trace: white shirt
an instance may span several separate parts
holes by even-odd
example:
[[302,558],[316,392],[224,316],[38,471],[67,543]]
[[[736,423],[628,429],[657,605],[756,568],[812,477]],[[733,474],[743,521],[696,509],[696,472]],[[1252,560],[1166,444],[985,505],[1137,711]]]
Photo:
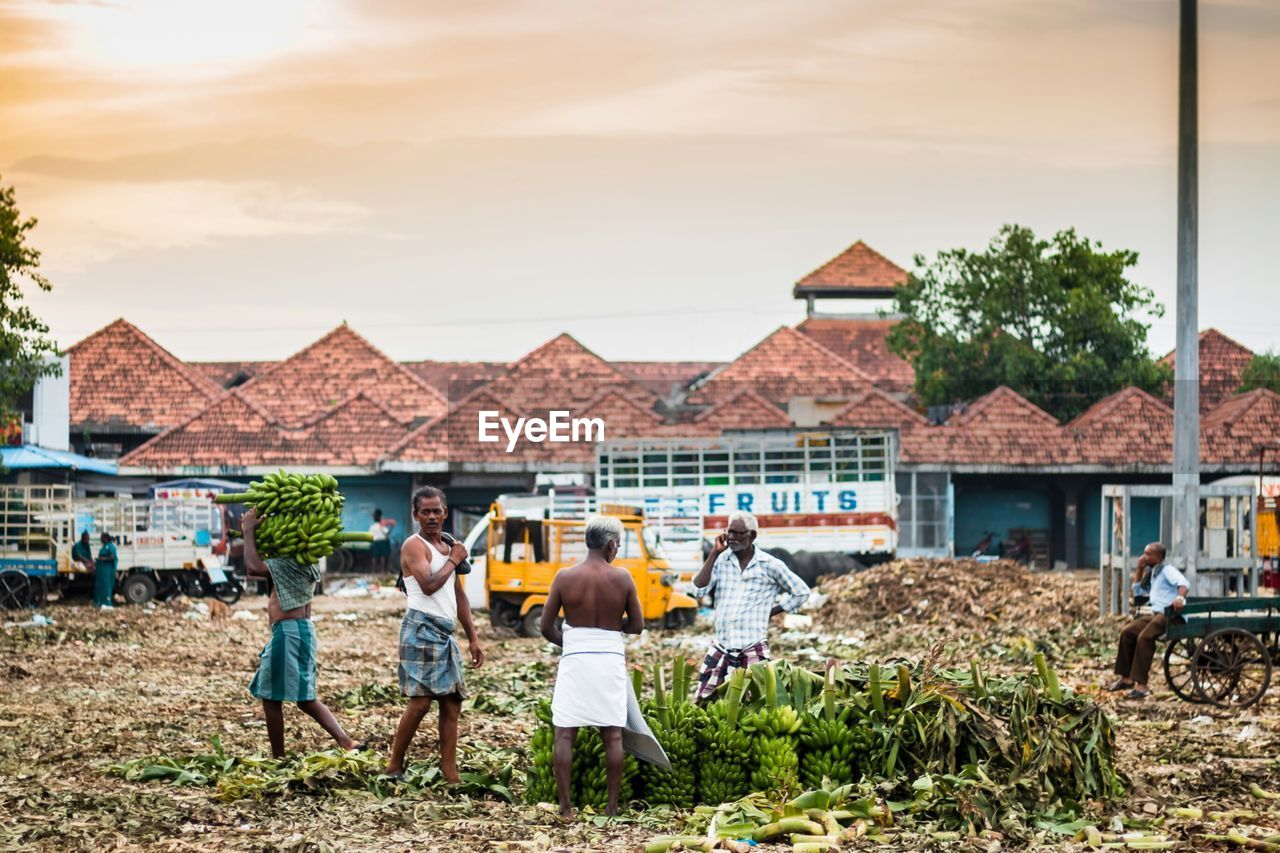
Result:
[[375,522],[369,529],[369,533],[372,535],[375,542],[387,540],[387,532],[382,522]]
[[[452,579],[431,595],[424,594],[416,578],[409,572],[405,572],[404,581],[407,594],[407,607],[451,621],[457,621],[457,602],[454,579]],[[449,558],[448,553],[442,553],[418,534],[413,534],[423,542],[430,560],[430,568],[432,575],[442,569]]]
[[779,559],[756,547],[747,566],[743,568],[736,554],[727,548],[713,565],[711,578],[707,586],[693,589],[694,597],[702,597],[713,591],[715,596],[715,640],[724,648],[733,651],[746,649],[766,639],[771,609],[777,604],[787,611],[795,611],[810,595],[809,587]]

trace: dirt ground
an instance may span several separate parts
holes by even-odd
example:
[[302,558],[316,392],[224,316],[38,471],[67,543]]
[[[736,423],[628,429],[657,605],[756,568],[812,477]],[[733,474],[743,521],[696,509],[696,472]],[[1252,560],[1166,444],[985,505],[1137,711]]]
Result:
[[[183,755],[205,752],[216,734],[230,755],[267,752],[262,711],[246,690],[268,630],[262,597],[247,597],[233,610],[258,615],[215,624],[190,603],[99,612],[77,601],[46,607],[52,626],[10,624],[29,615],[4,614],[0,663],[8,675],[0,699],[0,847],[31,849],[288,850],[635,849],[651,836],[677,828],[672,812],[633,813],[613,824],[589,815],[567,827],[536,807],[434,792],[419,799],[379,799],[363,792],[219,802],[208,788],[127,782],[104,771],[107,764],[154,754]],[[1254,838],[1280,833],[1280,807],[1250,795],[1249,784],[1280,790],[1280,689],[1246,713],[1207,708],[1174,698],[1156,676],[1154,697],[1140,704],[1098,693],[1114,719],[1132,793],[1116,815],[1162,821],[1173,807],[1251,811],[1242,821]],[[977,655],[992,671],[1027,672],[1035,651],[1046,651],[1066,685],[1095,693],[1107,677],[1120,620],[1085,618],[1046,620],[1027,610],[992,608],[961,631],[936,596],[895,612],[841,612],[838,629],[821,615],[841,607],[835,595],[811,626],[803,617],[773,631],[774,655],[817,664],[826,658],[881,660],[920,655],[941,638],[943,659],[963,665]],[[353,690],[393,686],[402,599],[391,591],[374,597],[319,597],[315,606],[320,644],[320,697],[331,703],[349,732],[385,754],[401,707],[395,700],[353,702]],[[481,614],[480,632],[489,659],[483,670],[469,674],[472,693],[462,717],[463,746],[524,749],[534,726],[533,705],[549,693],[554,658],[547,643],[495,633]],[[701,619],[693,630],[648,632],[629,650],[632,662],[642,663],[680,651],[697,661],[708,642],[709,626]],[[1225,823],[1171,819],[1160,829],[1187,851],[1215,846],[1202,833],[1226,833]],[[311,752],[331,746],[319,728],[293,708],[285,709],[289,749]],[[1088,601],[1094,576],[1085,573],[1052,580],[1061,601]],[[411,751],[411,760],[433,761],[436,740],[430,716]],[[1045,833],[1032,847],[1071,849],[1070,838]],[[901,573],[884,575],[883,584],[903,584]],[[988,838],[971,849],[993,849]]]

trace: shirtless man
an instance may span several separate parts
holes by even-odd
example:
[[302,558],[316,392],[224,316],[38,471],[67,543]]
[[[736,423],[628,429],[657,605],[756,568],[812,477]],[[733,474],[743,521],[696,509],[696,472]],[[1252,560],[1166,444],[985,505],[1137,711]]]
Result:
[[[622,729],[627,717],[627,677],[623,634],[640,634],[645,627],[637,590],[629,571],[610,565],[617,554],[624,529],[619,518],[595,516],[587,520],[584,535],[589,554],[582,562],[555,575],[543,611],[540,629],[546,639],[562,648],[552,706],[553,724],[555,728],[554,767],[561,816],[572,817],[571,788],[572,754],[578,728],[586,726],[598,727],[605,747],[608,801],[606,815],[616,815],[623,767]],[[565,616],[563,631],[556,621],[562,608]]]
[[320,575],[316,565],[305,566],[287,558],[262,559],[256,549],[255,530],[261,520],[255,510],[249,510],[242,519],[245,569],[249,576],[271,578],[274,582],[268,601],[268,613],[271,626],[271,638],[260,654],[259,667],[250,685],[250,693],[262,701],[273,758],[283,758],[285,754],[283,712],[283,702],[295,702],[299,709],[315,720],[344,749],[363,749],[343,729],[328,707],[316,698],[317,642],[311,617],[311,600]]

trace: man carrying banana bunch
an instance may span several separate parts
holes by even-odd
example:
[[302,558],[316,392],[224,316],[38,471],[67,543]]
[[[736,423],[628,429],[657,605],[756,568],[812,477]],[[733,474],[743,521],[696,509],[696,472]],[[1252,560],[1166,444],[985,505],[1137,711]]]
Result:
[[272,754],[276,758],[284,758],[283,702],[292,702],[324,728],[343,749],[362,749],[343,729],[328,707],[316,698],[317,640],[311,617],[311,602],[320,574],[318,566],[280,557],[263,560],[259,555],[255,532],[261,520],[256,509],[250,509],[241,519],[244,541],[244,561],[247,575],[272,579],[272,588],[267,604],[272,636],[260,654],[258,670],[250,684],[250,693],[262,701]]
[[714,546],[694,580],[694,597],[714,596],[715,639],[704,660],[696,696],[698,703],[708,700],[733,671],[769,659],[767,633],[770,617],[786,611],[795,611],[806,601],[810,593],[808,586],[781,561],[754,545],[758,532],[758,522],[754,515],[740,511],[730,514],[725,532],[717,537]]

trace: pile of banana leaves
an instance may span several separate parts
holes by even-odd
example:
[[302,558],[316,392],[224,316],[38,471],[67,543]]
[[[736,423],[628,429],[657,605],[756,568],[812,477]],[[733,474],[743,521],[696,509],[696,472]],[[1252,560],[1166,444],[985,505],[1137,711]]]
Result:
[[[413,797],[431,789],[444,788],[447,784],[436,765],[423,763],[407,765],[403,782],[392,781],[383,774],[385,758],[370,751],[327,750],[282,760],[252,756],[228,756],[217,736],[213,737],[209,753],[186,757],[150,756],[105,766],[106,772],[135,782],[166,781],[178,786],[214,787],[216,798],[226,802],[250,798],[255,799],[289,793],[322,793],[341,790],[366,791],[378,797]],[[472,797],[487,797],[515,802],[510,786],[517,758],[513,750],[498,750],[472,744],[460,749],[460,783],[450,789]]]
[[[774,802],[787,802],[804,788],[872,792],[885,806],[930,820],[945,829],[990,830],[1016,834],[1037,819],[1070,820],[1085,813],[1088,803],[1109,803],[1123,797],[1126,783],[1116,768],[1114,736],[1110,720],[1097,704],[1062,687],[1042,656],[1036,656],[1036,671],[1023,677],[989,677],[975,660],[967,670],[939,670],[927,662],[915,665],[833,664],[821,674],[783,663],[758,664],[728,680],[707,708],[686,705],[684,695],[665,696],[660,676],[653,701],[645,703],[655,734],[669,752],[683,757],[690,731],[705,749],[676,764],[675,776],[643,772],[635,796],[649,805],[688,805],[672,801],[692,788],[703,805],[714,806],[758,792]],[[676,661],[672,684],[685,688],[683,661]],[[671,708],[685,708],[680,727],[671,726]],[[724,763],[742,762],[744,773],[728,774]],[[683,777],[710,770],[714,780]],[[730,725],[742,734],[736,742],[727,736]],[[732,790],[723,784],[729,777],[737,781]],[[707,802],[709,793],[720,795],[718,802]],[[679,742],[665,742],[678,732]]]

